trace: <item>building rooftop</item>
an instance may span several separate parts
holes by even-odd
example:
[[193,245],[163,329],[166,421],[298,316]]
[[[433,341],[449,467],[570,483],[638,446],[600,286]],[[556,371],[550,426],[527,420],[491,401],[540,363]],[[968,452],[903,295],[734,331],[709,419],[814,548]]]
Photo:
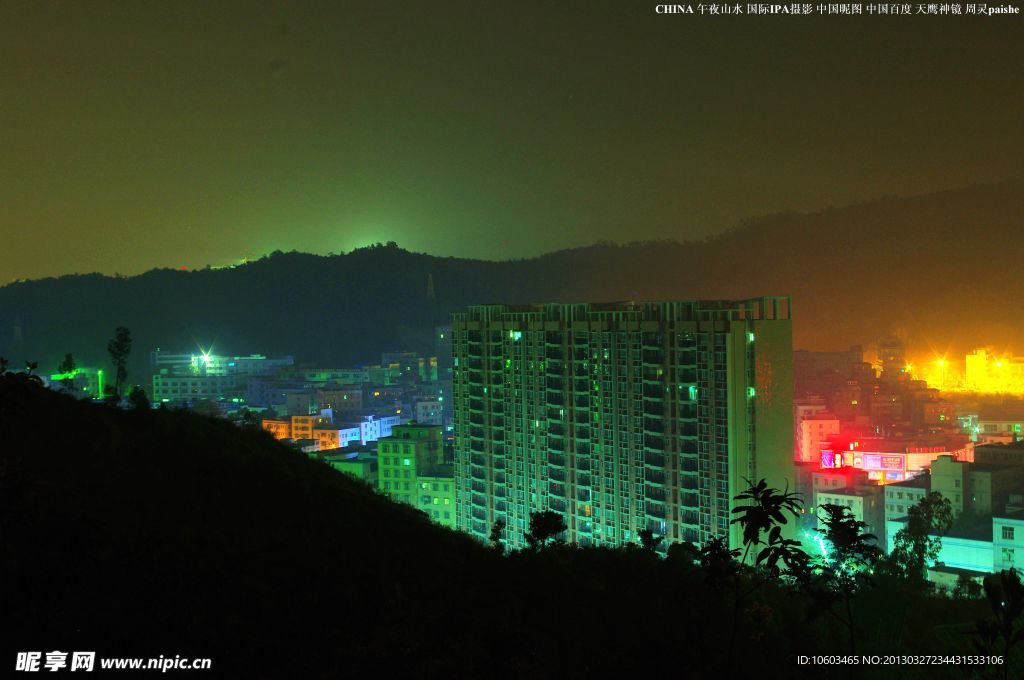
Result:
[[993,529],[991,520],[986,520],[967,527],[954,527],[947,532],[946,537],[982,541],[992,541],[993,533]]
[[969,472],[974,473],[974,472],[989,473],[1011,470],[1015,470],[1019,468],[1019,466],[1007,464],[983,463],[969,463]]
[[993,519],[1008,519],[1013,520],[1024,521],[1024,510],[1020,510],[1016,511],[1010,512],[993,513]]
[[856,487],[844,487],[832,489],[825,489],[818,492],[819,496],[824,495],[842,495],[864,497],[877,494],[881,490],[881,486],[877,485],[864,485]]
[[964,576],[976,578],[981,577],[986,577],[990,575],[988,572],[984,572],[973,570],[948,566],[942,563],[929,567],[929,571],[957,576],[964,575]]
[[930,477],[926,474],[920,474],[906,480],[898,482],[893,482],[886,485],[887,489],[891,487],[900,488],[919,488],[928,489],[930,486]]
[[1024,439],[1009,443],[992,443],[980,444],[976,446],[976,450],[981,448],[990,449],[1005,450],[1020,451],[1024,452]]
[[587,316],[605,313],[625,314],[649,320],[659,317],[665,320],[697,320],[707,314],[724,314],[732,318],[741,318],[773,320],[790,318],[789,297],[765,296],[756,298],[729,300],[624,301],[608,302],[525,304],[518,305],[488,304],[470,306],[468,312],[458,312],[453,315],[453,320],[488,320],[493,321],[512,320],[501,318],[527,314],[534,320],[563,321],[584,320]]
[[321,451],[321,457],[324,461],[331,462],[345,462],[357,464],[375,464],[377,461],[377,455],[366,452],[346,453],[344,448],[330,449],[326,451]]

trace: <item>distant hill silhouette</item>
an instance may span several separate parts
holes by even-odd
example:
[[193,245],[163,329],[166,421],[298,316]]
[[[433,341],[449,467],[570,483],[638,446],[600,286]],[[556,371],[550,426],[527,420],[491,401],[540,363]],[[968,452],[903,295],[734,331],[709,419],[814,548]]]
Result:
[[[1016,305],[1024,290],[1017,263],[1024,244],[1024,182],[1018,180],[908,198],[894,198],[806,214],[780,214],[752,220],[729,232],[701,242],[676,243],[598,244],[522,260],[495,262],[414,254],[394,246],[370,247],[333,257],[281,252],[233,269],[191,271],[155,270],[131,278],[79,275],[11,284],[0,289],[0,354],[16,360],[37,359],[44,368],[56,365],[68,350],[83,364],[107,363],[104,349],[117,324],[129,326],[136,340],[130,380],[146,382],[150,349],[191,350],[201,344],[232,353],[294,354],[300,362],[338,365],[376,361],[381,350],[428,347],[431,325],[444,322],[450,312],[475,303],[733,297],[788,293],[794,297],[796,346],[809,349],[845,348],[895,331],[920,347],[966,349],[983,342],[1024,350]],[[427,301],[427,278],[432,277],[437,301]]]
[[[391,503],[368,487],[290,449],[263,433],[184,411],[123,412],[42,389],[11,375],[0,377],[0,606],[5,627],[0,656],[12,665],[17,651],[96,651],[100,657],[207,657],[214,660],[210,677],[279,678],[416,677],[514,678],[655,677],[683,669],[697,677],[732,674],[745,663],[728,657],[731,628],[736,627],[739,658],[755,661],[763,677],[820,677],[820,668],[795,666],[794,655],[843,653],[847,633],[831,619],[815,613],[808,600],[772,583],[759,590],[754,609],[734,613],[728,588],[716,590],[693,564],[636,549],[580,549],[569,546],[503,557],[468,537],[432,524],[420,511]],[[986,611],[985,602],[931,598],[881,585],[858,598],[858,617],[863,623],[864,653],[972,654],[966,628]],[[903,678],[935,677],[933,668],[902,668]]]

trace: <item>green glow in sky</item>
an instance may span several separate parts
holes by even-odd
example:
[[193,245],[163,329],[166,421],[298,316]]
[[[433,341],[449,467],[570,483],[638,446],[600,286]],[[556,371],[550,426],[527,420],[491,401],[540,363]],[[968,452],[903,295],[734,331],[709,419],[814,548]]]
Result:
[[785,210],[815,210],[881,196],[921,193],[1017,176],[1024,153],[1022,44],[1016,19],[804,17],[798,22],[762,16],[708,22],[654,14],[653,4],[589,1],[503,3],[432,2],[344,3],[315,1],[294,5],[238,3],[61,3],[5,3],[0,9],[0,187],[0,242],[19,246],[0,248],[0,281],[76,272],[135,273],[151,268],[229,265],[279,249],[327,253],[393,240],[404,248],[444,255],[503,260],[607,240],[694,239],[732,227],[747,217]]

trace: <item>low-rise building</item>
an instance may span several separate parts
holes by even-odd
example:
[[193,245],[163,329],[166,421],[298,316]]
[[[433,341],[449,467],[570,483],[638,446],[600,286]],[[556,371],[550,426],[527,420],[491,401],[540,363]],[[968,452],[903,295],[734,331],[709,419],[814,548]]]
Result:
[[334,469],[362,480],[371,485],[376,487],[378,482],[378,456],[366,450],[362,451],[351,451],[321,452],[321,459]]
[[856,520],[865,523],[864,532],[875,535],[879,546],[884,545],[885,518],[884,505],[884,486],[872,484],[864,484],[853,488],[847,487],[823,491],[818,494],[818,507],[817,512],[819,528],[824,529],[823,521],[825,517],[820,508],[825,505],[835,505],[845,507]]
[[378,441],[379,488],[395,500],[412,505],[423,511],[435,521],[445,526],[456,527],[454,465],[444,462],[441,427],[411,423],[394,427],[391,435]]
[[1021,569],[1024,565],[1024,511],[1017,511],[1008,513],[1001,513],[993,518],[993,568],[996,572],[1008,569]]
[[966,512],[974,516],[987,518],[1006,507],[1011,493],[1024,489],[1024,467],[1012,465],[1003,465],[961,461],[949,456],[940,456],[931,465],[931,489],[940,493],[949,500],[953,508],[954,517]]

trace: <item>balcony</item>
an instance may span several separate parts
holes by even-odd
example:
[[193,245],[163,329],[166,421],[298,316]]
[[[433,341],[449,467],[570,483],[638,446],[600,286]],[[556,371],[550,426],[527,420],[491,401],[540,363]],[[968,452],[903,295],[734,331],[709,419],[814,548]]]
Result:
[[647,516],[657,518],[663,520],[666,518],[666,511],[664,505],[657,503],[646,503],[645,506]]
[[649,484],[664,486],[666,478],[664,472],[660,470],[656,470],[651,468],[647,468],[644,473],[645,481]]
[[647,364],[662,364],[664,360],[664,352],[659,349],[644,349],[642,352],[642,361]]
[[665,398],[666,392],[665,387],[660,383],[656,384],[645,384],[642,391],[643,398],[661,400]]
[[665,467],[666,459],[663,453],[650,452],[646,452],[644,457],[646,465],[653,468],[663,469]]
[[662,403],[658,402],[644,401],[643,412],[644,416],[664,416],[664,407]]
[[645,497],[648,499],[653,501],[664,502],[666,498],[666,491],[662,488],[651,486],[645,486]]
[[644,448],[656,451],[664,451],[664,441],[662,437],[653,435],[644,435]]

